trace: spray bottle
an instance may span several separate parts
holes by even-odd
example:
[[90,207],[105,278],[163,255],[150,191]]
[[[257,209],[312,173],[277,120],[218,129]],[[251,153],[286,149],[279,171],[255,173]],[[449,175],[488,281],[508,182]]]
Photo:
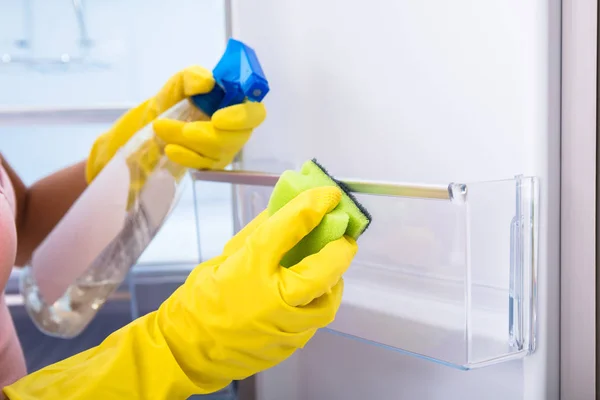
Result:
[[[143,164],[145,147],[150,140],[158,141],[150,123],[134,135],[118,152],[98,175],[48,236],[34,252],[30,265],[22,271],[20,285],[26,309],[37,327],[50,336],[71,338],[82,332],[109,297],[119,286],[158,231],[179,199],[187,169],[170,161],[164,154],[164,145],[159,142],[160,158],[150,171]],[[159,117],[186,121],[208,120],[216,110],[245,101],[262,101],[270,88],[254,51],[240,41],[230,39],[224,54],[213,71],[216,84],[211,93],[193,96],[181,101]],[[142,186],[132,192],[132,183],[144,182]]]

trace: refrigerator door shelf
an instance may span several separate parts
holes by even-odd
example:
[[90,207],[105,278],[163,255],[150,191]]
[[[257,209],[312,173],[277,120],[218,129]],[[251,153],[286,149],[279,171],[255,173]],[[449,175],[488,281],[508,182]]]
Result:
[[[536,324],[537,217],[538,187],[537,178],[519,176],[511,180],[445,185],[402,184],[345,180],[360,202],[372,213],[373,221],[370,228],[359,240],[359,253],[346,275],[344,299],[335,321],[326,329],[331,332],[420,357],[463,370],[467,370],[527,356],[535,350]],[[196,182],[207,181],[234,184],[237,211],[242,227],[266,207],[278,175],[245,171],[228,171],[216,172],[194,171],[192,177]]]

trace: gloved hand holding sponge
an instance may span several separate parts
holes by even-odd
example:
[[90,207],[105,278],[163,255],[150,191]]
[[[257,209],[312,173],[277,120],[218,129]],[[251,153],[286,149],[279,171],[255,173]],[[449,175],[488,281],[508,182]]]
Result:
[[[183,284],[157,310],[138,319],[110,335],[100,345],[31,374],[4,389],[5,394],[10,400],[185,399],[194,394],[212,393],[226,386],[233,380],[240,380],[276,365],[304,346],[317,330],[332,322],[341,303],[344,275],[357,251],[356,240],[369,224],[370,216],[315,162],[307,162],[300,173],[288,172],[283,175],[275,188],[268,208],[229,241],[220,256],[198,265]],[[214,83],[209,72],[200,68],[190,68],[173,77],[158,95],[125,114],[110,131],[100,137],[94,145],[88,162],[87,179],[91,181],[122,145],[141,127],[152,121],[157,134],[166,144],[165,152],[175,162],[191,168],[223,168],[230,162],[265,116],[264,106],[260,103],[244,103],[217,111],[210,122],[154,121],[162,112],[185,97],[210,90]]]
[[347,235],[326,243],[318,253],[309,255],[288,269],[280,266],[280,260],[322,222],[323,218],[340,205],[344,193],[334,185],[305,190],[271,215],[266,210],[235,236],[225,247],[222,255],[196,267],[183,285],[166,300],[158,310],[140,318],[114,333],[98,346],[34,373],[3,390],[11,400],[78,399],[185,399],[194,394],[212,393],[226,386],[230,381],[242,379],[280,363],[306,344],[319,328],[325,327],[333,320],[341,302],[343,287],[342,276],[349,266],[357,250],[356,241]]

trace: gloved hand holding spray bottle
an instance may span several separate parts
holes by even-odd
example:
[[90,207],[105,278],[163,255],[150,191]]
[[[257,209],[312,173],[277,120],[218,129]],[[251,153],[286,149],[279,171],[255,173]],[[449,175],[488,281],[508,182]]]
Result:
[[[23,270],[21,276],[21,289],[27,311],[38,328],[49,335],[67,338],[76,336],[86,327],[111,294],[121,283],[158,231],[175,205],[182,190],[181,183],[187,169],[168,158],[165,153],[165,145],[149,124],[133,136],[125,145],[120,148],[55,228],[34,252],[30,266]],[[159,117],[181,121],[208,121],[218,109],[248,101],[260,102],[270,89],[254,51],[239,41],[230,38],[225,53],[212,72],[216,83],[212,91],[179,102]]]

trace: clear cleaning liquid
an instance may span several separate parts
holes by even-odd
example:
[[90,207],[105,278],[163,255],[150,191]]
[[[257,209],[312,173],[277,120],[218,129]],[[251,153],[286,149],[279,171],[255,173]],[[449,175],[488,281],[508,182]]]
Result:
[[[90,200],[76,203],[46,240],[49,241],[38,256],[34,255],[31,265],[22,270],[20,288],[26,309],[37,327],[50,336],[70,338],[80,334],[111,295],[123,282],[131,268],[137,261],[159,230],[178,199],[182,189],[181,185],[186,169],[170,161],[164,154],[162,146],[158,163],[149,171],[143,148],[154,135],[151,126],[147,126],[133,137],[98,176],[86,191],[95,190],[110,199],[117,198],[114,202],[106,201],[102,204],[94,203],[100,195],[89,195]],[[196,121],[209,119],[185,99],[160,117],[187,121]],[[117,182],[123,174],[117,170],[119,161],[129,172],[127,194],[123,195],[123,186]],[[108,182],[101,188],[91,188],[97,181]],[[113,174],[116,183],[112,186],[109,174]],[[135,187],[138,182],[145,182],[141,188]],[[105,193],[114,189],[116,193]]]

